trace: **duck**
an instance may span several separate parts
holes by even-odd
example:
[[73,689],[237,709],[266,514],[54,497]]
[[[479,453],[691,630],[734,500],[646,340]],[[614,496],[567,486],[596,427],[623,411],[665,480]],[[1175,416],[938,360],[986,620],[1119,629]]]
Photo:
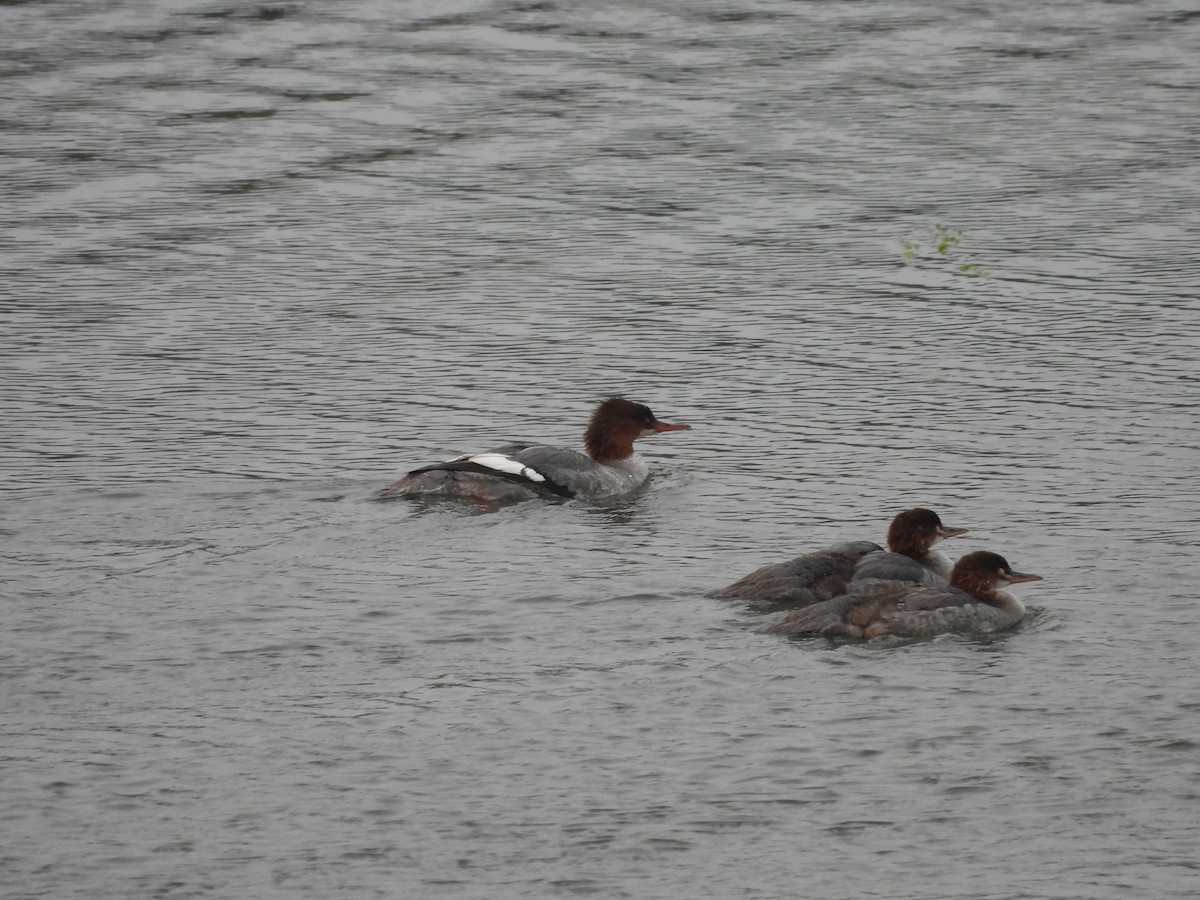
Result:
[[857,541],[838,544],[780,563],[765,566],[714,593],[717,598],[740,599],[778,607],[800,607],[832,599],[844,593],[852,581],[863,579],[883,579],[934,585],[947,584],[951,566],[945,556],[931,549],[938,541],[968,533],[966,528],[947,528],[936,513],[926,508],[911,508],[894,516],[887,532],[887,550],[872,541]]
[[651,475],[646,461],[635,451],[634,442],[650,435],[691,429],[691,425],[661,422],[647,405],[614,395],[597,404],[584,431],[584,451],[543,444],[510,443],[476,454],[470,454],[417,468],[374,494],[377,499],[406,498],[447,499],[494,506],[530,500],[605,500],[628,494],[642,486]]
[[1027,611],[1020,598],[1002,588],[1015,584],[1043,580],[1041,575],[1016,572],[1002,555],[988,551],[974,551],[963,556],[953,567],[948,585],[939,587],[870,579],[855,584],[843,595],[791,613],[764,631],[770,635],[816,635],[868,639],[887,637],[904,639],[929,638],[942,634],[988,635],[1011,629],[1021,622]]
[[855,565],[853,580],[872,579],[912,582],[932,586],[942,586],[948,583],[952,567],[950,560],[934,547],[937,542],[969,533],[967,528],[952,528],[944,525],[937,513],[927,508],[919,507],[903,511],[893,518],[887,534],[887,550],[866,555]]

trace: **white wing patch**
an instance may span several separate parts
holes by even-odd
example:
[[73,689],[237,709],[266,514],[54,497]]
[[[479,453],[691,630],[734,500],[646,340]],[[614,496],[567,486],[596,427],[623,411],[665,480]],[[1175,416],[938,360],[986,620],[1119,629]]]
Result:
[[454,461],[468,461],[481,466],[525,478],[534,482],[544,482],[545,478],[542,474],[527,466],[502,454],[496,453],[484,453],[478,455],[462,457]]

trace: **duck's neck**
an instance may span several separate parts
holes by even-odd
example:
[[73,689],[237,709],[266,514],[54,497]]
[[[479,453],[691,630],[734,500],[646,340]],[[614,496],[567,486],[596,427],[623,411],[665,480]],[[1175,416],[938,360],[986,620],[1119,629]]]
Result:
[[926,552],[924,559],[919,560],[926,568],[948,580],[952,570],[952,564],[948,557],[935,549],[931,549]]
[[930,554],[930,545],[922,537],[905,534],[889,535],[888,546],[891,552],[907,556],[925,565]]
[[641,433],[641,428],[619,427],[601,420],[593,420],[585,433],[584,443],[587,454],[598,463],[609,463],[630,457],[635,454],[634,441]]
[[1024,615],[1026,609],[1022,601],[1013,594],[1003,590],[996,589],[991,592],[991,598],[985,602],[1004,611],[1017,615]]
[[956,580],[952,580],[952,585],[970,594],[980,602],[1005,610],[1022,611],[1025,607],[1016,596],[1000,589],[992,577],[987,575],[981,575],[974,577],[969,572],[962,575]]

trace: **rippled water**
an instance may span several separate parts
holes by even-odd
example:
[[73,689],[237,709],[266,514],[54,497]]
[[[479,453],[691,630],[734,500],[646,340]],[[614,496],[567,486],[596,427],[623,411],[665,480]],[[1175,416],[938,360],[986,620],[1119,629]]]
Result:
[[[227,897],[1029,898],[1190,897],[1200,892],[1200,688],[1196,682],[1197,356],[1200,341],[1200,15],[1186,2],[926,5],[883,2],[306,2],[267,4],[0,3],[0,450],[3,568],[0,878],[6,898]],[[1035,612],[1020,631],[990,643],[946,639],[889,651],[762,636],[767,619],[704,595],[759,565],[843,539],[880,539],[893,512],[921,503],[972,533],[946,550],[993,549],[1047,581],[1017,589]],[[695,429],[645,442],[655,478],[644,494],[611,508],[524,505],[491,515],[369,501],[371,492],[417,464],[523,437],[575,444],[595,399],[620,391]],[[937,252],[938,224],[961,241]]]

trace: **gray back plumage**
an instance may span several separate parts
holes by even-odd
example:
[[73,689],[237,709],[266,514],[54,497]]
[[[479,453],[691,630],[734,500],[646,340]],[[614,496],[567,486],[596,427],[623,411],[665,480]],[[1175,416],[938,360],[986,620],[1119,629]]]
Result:
[[780,563],[764,566],[713,594],[722,598],[734,598],[780,605],[798,605],[814,603],[832,598],[845,590],[857,562],[863,555],[880,549],[879,545],[864,541],[839,544]]

